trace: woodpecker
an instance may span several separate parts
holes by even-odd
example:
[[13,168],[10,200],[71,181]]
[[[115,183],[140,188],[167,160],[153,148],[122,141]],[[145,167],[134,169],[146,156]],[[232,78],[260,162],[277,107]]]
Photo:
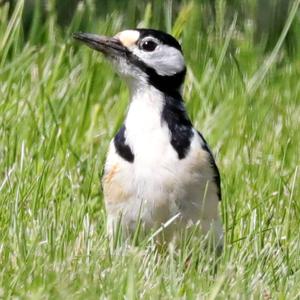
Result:
[[114,235],[117,226],[121,226],[125,235],[133,234],[140,223],[146,232],[163,232],[165,241],[175,240],[181,232],[197,223],[204,235],[212,233],[218,248],[223,246],[223,233],[219,209],[219,205],[221,198],[220,175],[210,148],[201,133],[194,128],[184,106],[182,90],[186,72],[186,66],[181,46],[173,36],[158,30],[150,29],[123,30],[113,37],[109,37],[86,33],[75,33],[73,37],[105,55],[129,85],[131,99],[124,123],[110,143],[102,180],[105,206],[107,211],[107,229],[110,236]]

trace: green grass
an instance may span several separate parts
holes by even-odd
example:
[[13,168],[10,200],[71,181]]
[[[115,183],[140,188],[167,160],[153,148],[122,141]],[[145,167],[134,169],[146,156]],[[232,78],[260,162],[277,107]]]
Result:
[[[100,185],[100,178],[108,144],[123,120],[128,102],[128,91],[102,56],[85,47],[77,45],[71,38],[71,32],[78,30],[83,13],[93,9],[88,6],[78,10],[71,25],[63,30],[55,25],[56,14],[52,10],[43,21],[36,18],[26,42],[21,23],[22,0],[8,19],[7,6],[0,7],[0,298],[31,299],[91,299],[96,298],[135,299],[202,299],[300,299],[300,191],[299,187],[300,159],[300,56],[286,58],[280,39],[271,56],[263,56],[261,49],[252,45],[253,25],[246,21],[242,28],[233,20],[229,29],[220,20],[216,30],[209,28],[205,33],[199,30],[198,24],[203,15],[199,6],[189,3],[182,6],[172,19],[170,2],[157,4],[164,13],[159,18],[165,22],[163,29],[171,29],[181,40],[188,66],[188,72],[184,93],[188,112],[196,126],[208,140],[215,154],[221,172],[223,201],[221,207],[225,233],[225,246],[216,271],[210,253],[194,241],[190,244],[183,243],[176,249],[170,248],[163,254],[157,254],[151,243],[141,242],[139,246],[121,247],[111,251],[105,232],[106,217]],[[130,24],[123,12],[109,12],[106,18],[94,18],[87,27],[89,31],[112,35]],[[158,22],[153,15],[153,9],[149,4],[139,23],[152,27]]]

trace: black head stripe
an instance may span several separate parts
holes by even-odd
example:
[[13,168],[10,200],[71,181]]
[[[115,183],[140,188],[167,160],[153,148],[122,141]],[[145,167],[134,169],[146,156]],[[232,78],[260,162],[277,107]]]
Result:
[[183,83],[185,78],[186,72],[186,68],[185,68],[181,71],[173,75],[160,75],[152,68],[147,65],[138,57],[131,52],[128,51],[126,54],[128,59],[130,63],[136,66],[148,75],[148,80],[149,84],[150,84],[162,92],[169,95],[176,95],[176,97],[179,93],[179,90]]
[[139,40],[140,40],[148,36],[151,36],[157,39],[163,44],[173,47],[177,49],[181,52],[182,52],[182,49],[178,41],[172,36],[171,35],[161,31],[152,29],[134,29],[138,31],[139,31],[140,35]]
[[165,94],[172,95],[179,93],[179,90],[182,85],[183,84],[186,72],[186,68],[180,72],[170,76],[165,75],[165,76],[158,75],[155,71],[156,70],[153,70],[148,73],[147,73],[149,77],[148,76],[149,83],[155,87],[159,90],[165,93]]

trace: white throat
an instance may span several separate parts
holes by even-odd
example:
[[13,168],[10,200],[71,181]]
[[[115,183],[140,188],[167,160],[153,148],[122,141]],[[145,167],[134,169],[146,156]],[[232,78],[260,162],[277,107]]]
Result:
[[161,154],[165,149],[165,147],[170,146],[170,134],[166,124],[162,120],[161,116],[164,104],[164,95],[152,86],[147,85],[136,89],[132,91],[132,97],[127,116],[125,120],[126,132],[126,141],[133,151],[136,161],[140,158],[144,161],[153,158],[153,155]]
[[133,90],[131,100],[128,111],[125,121],[126,131],[132,135],[146,134],[151,131],[161,129],[162,124],[161,119],[161,113],[163,108],[164,102],[164,97],[162,93],[153,87],[148,85],[144,85]]

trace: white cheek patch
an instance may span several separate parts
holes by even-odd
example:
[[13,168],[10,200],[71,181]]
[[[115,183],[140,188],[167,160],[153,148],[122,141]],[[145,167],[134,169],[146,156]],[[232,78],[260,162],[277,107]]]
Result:
[[126,30],[119,33],[114,37],[118,39],[119,39],[124,46],[128,48],[134,46],[139,38],[140,34],[138,31],[134,30]]
[[150,67],[154,69],[159,75],[164,76],[171,76],[184,70],[185,66],[184,58],[181,52],[176,48],[165,45],[159,45],[153,52],[149,52],[143,51],[139,49],[134,49],[134,53],[144,62]]

